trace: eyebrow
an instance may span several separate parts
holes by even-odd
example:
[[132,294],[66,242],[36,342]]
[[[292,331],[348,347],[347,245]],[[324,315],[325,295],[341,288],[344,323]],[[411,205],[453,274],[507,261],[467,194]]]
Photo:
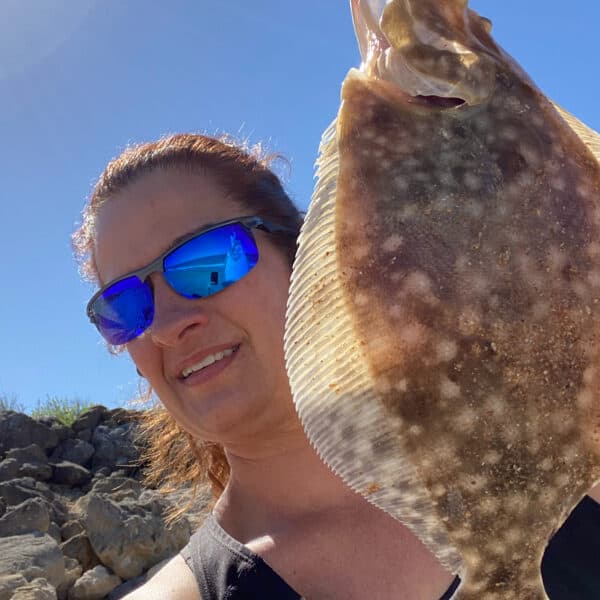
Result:
[[[199,228],[190,230],[190,231],[181,235],[176,238],[165,248],[157,255],[157,258],[167,253],[175,248],[191,235],[200,234],[204,229],[208,229],[224,221],[217,221],[212,223],[208,223]],[[105,282],[98,274],[98,283],[100,284],[99,289],[103,288],[112,282],[116,282],[127,275],[126,273],[125,275],[111,279]],[[132,273],[140,269],[135,269],[127,273]]]
[[203,228],[196,230],[192,230],[175,238],[159,255],[159,256],[173,249],[187,238],[192,234],[196,232],[199,233],[201,232]]
[[181,243],[192,235],[198,234],[202,233],[205,229],[207,230],[222,223],[227,221],[217,221],[212,223],[208,223],[198,228],[192,229],[186,233],[183,234],[174,239],[158,256],[160,256],[168,252],[176,247]]

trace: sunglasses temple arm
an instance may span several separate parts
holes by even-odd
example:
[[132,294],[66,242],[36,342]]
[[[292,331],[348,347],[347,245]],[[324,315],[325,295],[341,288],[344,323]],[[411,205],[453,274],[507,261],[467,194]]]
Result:
[[269,222],[263,222],[262,226],[258,226],[262,228],[268,232],[273,233],[279,233],[279,232],[292,234],[296,233],[295,230],[289,227]]

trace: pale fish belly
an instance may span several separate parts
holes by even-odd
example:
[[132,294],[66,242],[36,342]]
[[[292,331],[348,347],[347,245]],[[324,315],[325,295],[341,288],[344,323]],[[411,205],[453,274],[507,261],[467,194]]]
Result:
[[447,567],[460,573],[463,582],[455,598],[487,600],[544,599],[539,565],[547,542],[582,496],[600,479],[600,172],[596,134],[576,124],[574,132],[550,102],[516,72],[508,70],[497,77],[489,101],[442,111],[398,95],[390,82],[375,81],[355,71],[345,80],[337,123],[324,134],[319,162],[319,182],[303,229],[293,275],[286,333],[286,357],[294,399],[308,436],[327,464],[368,500],[411,527]]

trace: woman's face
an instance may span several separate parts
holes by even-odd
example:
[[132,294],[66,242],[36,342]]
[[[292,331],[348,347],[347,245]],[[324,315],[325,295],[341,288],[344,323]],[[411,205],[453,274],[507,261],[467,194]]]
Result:
[[[283,330],[290,271],[286,258],[269,242],[269,233],[253,230],[259,250],[259,262],[247,275],[223,291],[207,298],[190,300],[180,296],[167,285],[160,272],[150,275],[154,290],[155,316],[151,327],[139,337],[127,344],[127,349],[136,365],[174,418],[188,431],[204,439],[230,444],[242,442],[243,438],[297,427],[297,419],[292,405],[283,354]],[[97,222],[95,256],[100,278],[105,283],[149,263],[171,246],[176,239],[207,225],[249,214],[248,210],[234,200],[209,176],[185,173],[177,170],[157,170],[141,178],[108,200],[100,210]],[[236,351],[186,378],[181,371],[209,356],[228,354],[232,349]]]

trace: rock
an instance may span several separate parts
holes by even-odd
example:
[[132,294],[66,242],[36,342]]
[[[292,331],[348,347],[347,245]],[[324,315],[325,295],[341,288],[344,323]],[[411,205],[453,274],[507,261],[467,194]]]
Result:
[[111,476],[117,478],[132,479],[131,475],[131,471],[126,468],[118,468],[120,469],[113,470],[111,474]]
[[27,580],[20,574],[13,574],[11,575],[0,575],[0,600],[11,600],[14,590],[23,585],[27,585]]
[[92,491],[96,493],[110,494],[113,499],[119,501],[128,498],[138,498],[144,490],[143,486],[139,482],[127,477],[117,476],[113,476],[101,479],[93,483]]
[[57,600],[56,588],[49,583],[45,578],[37,578],[32,581],[16,589],[11,600]]
[[100,562],[91,545],[88,537],[84,531],[75,535],[60,545],[60,549],[66,557],[75,558],[82,567],[84,571],[93,567]]
[[107,596],[107,600],[120,600],[128,594],[132,592],[146,583],[147,579],[146,575],[143,575],[136,578],[128,580],[117,587]]
[[108,411],[106,407],[102,406],[92,406],[77,418],[72,425],[72,430],[76,432],[86,429],[94,430],[104,418]]
[[22,464],[26,462],[41,462],[47,464],[48,460],[46,453],[38,444],[30,444],[23,447],[9,449],[6,453],[6,458],[13,458]]
[[59,545],[63,540],[61,533],[61,529],[59,525],[53,521],[50,522],[47,532]]
[[114,428],[104,425],[99,425],[94,431],[92,438],[92,443],[95,449],[95,453],[92,462],[92,469],[96,469],[100,467],[107,466],[113,470],[117,467],[135,469],[139,459],[139,452],[133,441],[135,434],[136,427],[134,423],[124,423]]
[[45,450],[55,448],[58,444],[58,436],[54,430],[24,414],[11,411],[4,411],[0,413],[0,452],[5,452],[10,449],[19,448],[32,444],[36,444]]
[[38,444],[30,444],[23,447],[9,449],[6,453],[6,458],[13,458],[22,464],[26,462],[41,462],[47,464],[48,460],[46,453]]
[[57,587],[62,583],[65,577],[65,559],[56,541],[46,534],[34,533],[0,538],[0,576],[20,574],[28,580],[38,577],[42,577],[48,580],[52,586]]
[[59,441],[59,443],[65,440],[74,436],[73,430],[69,427],[60,422],[58,418],[51,416],[46,416],[42,417],[38,417],[36,420],[50,428],[56,433]]
[[79,431],[75,434],[76,438],[87,443],[91,442],[92,436],[92,430],[88,428]]
[[51,521],[55,522],[59,527],[67,521],[69,517],[68,511],[63,502],[55,498],[50,505],[50,515]]
[[46,501],[49,508],[50,519],[60,525],[68,520],[68,513],[65,505],[50,489],[45,483],[35,481],[32,477],[24,477],[0,483],[0,495],[5,501],[8,506],[17,505],[30,498],[41,498]]
[[51,455],[50,460],[55,463],[60,462],[64,460],[83,466],[87,465],[91,459],[95,451],[94,446],[88,442],[75,438],[70,438],[61,442]]
[[188,541],[190,534],[190,527],[186,519],[167,527],[162,518],[166,502],[157,492],[145,491],[139,500],[127,498],[118,503],[101,494],[90,492],[87,508],[86,528],[92,547],[102,563],[108,566],[118,575],[124,579],[134,578],[160,561],[177,553]]
[[[138,424],[138,413],[122,409],[108,410],[99,407],[86,416],[82,414],[74,428],[64,426],[54,418],[33,419],[10,411],[0,411],[0,600],[9,600],[18,592],[20,600],[55,598],[59,600],[96,598],[121,599],[146,581],[149,573],[154,573],[189,540],[191,528],[188,519],[166,528],[163,515],[167,506],[180,505],[186,493],[175,493],[164,496],[154,491],[145,489],[139,481],[139,450],[135,441]],[[197,509],[206,504],[206,499],[201,495]],[[190,518],[196,527],[196,517],[191,514]]]
[[80,486],[84,485],[90,481],[92,476],[91,472],[83,466],[67,461],[62,461],[53,465],[54,472],[53,479],[54,482],[71,486]]
[[109,467],[103,466],[105,467],[97,467],[94,471],[94,477],[96,478],[100,478],[107,477],[111,475],[111,470]]
[[49,512],[46,503],[40,498],[31,498],[12,508],[0,519],[0,537],[16,536],[37,531],[44,533],[48,531],[50,521]]
[[77,580],[69,592],[68,596],[69,600],[100,600],[122,583],[121,579],[103,566],[99,565],[86,572]]
[[36,444],[30,444],[24,447],[11,449],[6,452],[6,459],[15,459],[19,465],[18,475],[25,477],[32,477],[39,480],[49,480],[52,476],[52,470],[48,463],[48,459],[44,450]]
[[104,418],[105,424],[110,427],[117,427],[122,424],[129,423],[136,420],[137,418],[135,411],[129,411],[125,409],[121,408],[116,408],[107,411]]
[[48,487],[42,484],[38,487],[35,480],[30,477],[21,477],[0,483],[0,494],[9,506],[18,504],[32,497],[42,497],[52,500],[52,492]]
[[16,477],[17,477],[20,466],[17,460],[13,458],[6,458],[0,462],[0,482],[7,481]]
[[69,557],[65,557],[65,578],[62,584],[57,589],[57,595],[60,600],[64,600],[68,597],[68,592],[84,571],[78,561]]
[[38,480],[42,481],[46,481],[51,479],[53,475],[52,467],[48,464],[40,463],[24,463],[19,470],[19,475],[21,476],[32,477]]
[[67,521],[60,529],[60,532],[63,540],[67,540],[72,537],[80,533],[83,533],[85,530],[82,520],[76,519]]

